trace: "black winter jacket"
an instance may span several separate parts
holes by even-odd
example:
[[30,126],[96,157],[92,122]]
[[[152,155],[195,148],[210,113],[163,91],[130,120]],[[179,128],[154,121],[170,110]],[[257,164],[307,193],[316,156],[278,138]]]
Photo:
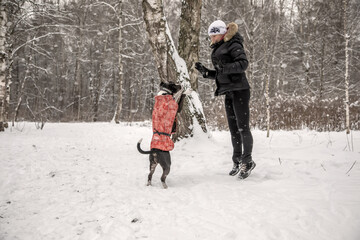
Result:
[[242,44],[243,40],[242,36],[238,32],[238,26],[234,23],[230,23],[228,26],[228,30],[224,37],[224,39],[219,42],[212,45],[211,46],[213,49],[211,56],[212,62],[216,70],[210,70],[207,77],[216,80],[217,90],[216,88],[215,94],[216,96],[224,94],[227,92],[248,89],[250,88],[245,72],[248,66],[248,61]]

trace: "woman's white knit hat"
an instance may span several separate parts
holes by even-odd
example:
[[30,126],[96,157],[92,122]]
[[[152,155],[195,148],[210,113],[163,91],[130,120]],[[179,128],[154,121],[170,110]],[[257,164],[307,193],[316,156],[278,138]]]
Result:
[[227,28],[225,23],[224,22],[220,20],[217,20],[212,23],[211,24],[208,29],[208,34],[209,36],[213,35],[224,34],[227,32]]

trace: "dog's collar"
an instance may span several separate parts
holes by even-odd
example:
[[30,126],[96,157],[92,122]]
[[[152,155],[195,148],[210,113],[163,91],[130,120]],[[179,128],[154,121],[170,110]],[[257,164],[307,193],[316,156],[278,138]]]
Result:
[[164,95],[170,95],[172,94],[164,90],[160,90],[157,95],[157,96]]
[[160,91],[164,91],[169,94],[170,94],[174,93],[169,89],[165,87],[160,87]]

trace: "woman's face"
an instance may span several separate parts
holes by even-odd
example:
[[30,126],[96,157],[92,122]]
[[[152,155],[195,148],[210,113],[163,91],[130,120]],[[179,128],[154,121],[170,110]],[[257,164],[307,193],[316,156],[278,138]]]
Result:
[[224,35],[225,34],[219,34],[215,35],[211,35],[210,37],[212,44],[214,44],[221,41]]

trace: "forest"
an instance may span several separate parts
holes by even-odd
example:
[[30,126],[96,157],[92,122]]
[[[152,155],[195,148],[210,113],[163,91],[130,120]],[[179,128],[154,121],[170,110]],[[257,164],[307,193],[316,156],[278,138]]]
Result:
[[[118,121],[129,122],[150,120],[155,96],[159,89],[160,77],[150,43],[144,17],[144,0],[1,0],[0,61],[0,131],[4,131],[4,127],[19,121],[32,121],[43,127],[46,122],[84,122],[111,121],[116,117]],[[251,87],[251,128],[281,130],[308,129],[319,131],[360,130],[360,0],[354,0],[195,0],[157,0],[164,12],[175,45],[179,50],[191,46],[194,59],[213,69],[207,29],[211,22],[220,19],[227,23],[234,22],[239,25],[239,33],[244,37],[244,45],[249,63],[246,73]],[[191,78],[191,88],[199,95],[207,126],[219,129],[227,129],[223,97],[214,97],[215,82],[204,78],[194,70],[194,65],[187,65]],[[187,10],[192,12],[195,5],[199,11],[200,21],[186,21],[182,14]],[[197,43],[190,43],[191,35],[181,34],[181,29],[189,30],[184,24],[188,24],[192,30],[187,33],[197,35]]]

